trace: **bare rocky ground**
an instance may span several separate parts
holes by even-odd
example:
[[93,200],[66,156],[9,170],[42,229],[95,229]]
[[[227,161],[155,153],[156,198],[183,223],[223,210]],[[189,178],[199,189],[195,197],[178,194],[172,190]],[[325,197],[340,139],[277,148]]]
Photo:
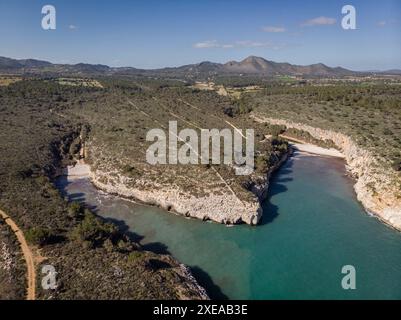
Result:
[[21,252],[16,238],[9,226],[0,218],[0,300],[9,300],[24,299],[26,294],[26,268],[24,259]]

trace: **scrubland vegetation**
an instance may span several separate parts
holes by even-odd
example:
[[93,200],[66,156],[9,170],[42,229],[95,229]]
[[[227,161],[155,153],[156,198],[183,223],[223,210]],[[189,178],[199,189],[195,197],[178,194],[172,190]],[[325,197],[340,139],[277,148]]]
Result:
[[255,113],[259,113],[272,118],[287,119],[295,122],[304,123],[315,127],[326,128],[349,135],[362,147],[373,152],[381,161],[382,165],[394,171],[394,175],[401,171],[401,85],[386,85],[382,83],[356,84],[341,84],[326,86],[314,86],[310,85],[298,87],[277,86],[265,89],[261,92],[248,97],[254,106]]
[[[54,265],[58,273],[59,288],[48,292],[38,286],[39,298],[105,298],[182,298],[183,291],[187,296],[196,297],[196,293],[186,286],[186,280],[179,271],[179,263],[171,257],[144,251],[141,246],[120,232],[116,226],[100,219],[92,212],[78,203],[70,203],[60,195],[54,184],[54,179],[63,167],[74,162],[83,138],[88,148],[87,160],[96,169],[128,178],[128,187],[147,189],[174,186],[196,197],[222,192],[226,187],[216,175],[216,171],[241,200],[255,199],[249,189],[265,178],[267,173],[288,153],[288,143],[277,137],[287,128],[254,122],[249,116],[251,112],[334,130],[350,135],[357,143],[378,155],[383,163],[399,177],[401,169],[401,86],[378,84],[332,84],[328,86],[293,84],[287,81],[260,82],[249,79],[233,79],[228,84],[223,78],[215,81],[239,89],[239,96],[222,96],[213,91],[199,90],[190,87],[190,83],[172,79],[168,80],[134,77],[101,77],[88,80],[51,78],[16,81],[0,87],[0,208],[11,215],[24,232],[30,244],[40,247],[46,263]],[[195,129],[255,129],[255,172],[250,176],[236,176],[231,165],[148,165],[145,154],[150,142],[146,141],[146,133],[153,128],[167,129],[170,120],[178,121],[178,130],[188,128]],[[0,298],[24,297],[24,283],[20,280],[9,282],[8,274],[0,273]],[[8,247],[15,248],[15,243],[0,220],[0,244],[5,241]],[[18,254],[15,258],[17,265],[11,279],[23,279],[24,266]],[[316,143],[306,132],[286,130],[286,133]],[[257,92],[241,90],[241,86],[259,85]]]
[[[239,197],[244,200],[254,197],[244,186],[249,184],[249,179],[257,179],[261,175],[265,175],[268,169],[276,163],[287,151],[287,143],[276,138],[276,143],[264,138],[268,133],[268,127],[256,123],[250,120],[248,115],[251,110],[246,100],[220,96],[216,92],[196,90],[168,82],[163,86],[145,83],[110,80],[104,84],[106,89],[85,101],[85,109],[79,103],[71,107],[67,105],[60,105],[56,110],[70,118],[77,118],[91,126],[91,137],[89,144],[88,161],[97,169],[117,175],[122,175],[129,178],[129,186],[150,189],[175,186],[197,197],[205,196],[210,193],[218,193],[226,187],[209,165],[149,165],[146,160],[146,151],[152,142],[145,141],[147,132],[153,128],[167,129],[170,121],[178,121],[178,132],[186,127],[199,132],[200,128],[209,129],[220,129],[228,128],[234,132],[234,126],[243,130],[244,135],[246,129],[255,129],[256,143],[256,174],[250,177],[236,177],[233,167],[222,165],[212,165]],[[265,163],[260,159],[269,159]]]
[[[187,279],[183,276],[178,262],[170,257],[143,251],[140,245],[132,241],[118,230],[115,226],[103,221],[87,209],[63,199],[54,185],[54,178],[62,167],[74,161],[74,154],[79,148],[79,134],[86,136],[89,126],[82,118],[74,117],[69,118],[59,111],[69,108],[84,109],[86,103],[95,101],[104,95],[103,89],[80,86],[64,86],[52,81],[33,80],[17,82],[6,87],[0,87],[0,208],[9,214],[24,232],[30,244],[41,248],[41,255],[46,258],[45,263],[53,265],[58,273],[58,286],[56,290],[43,290],[38,280],[38,298],[136,299],[197,297],[198,293],[188,286]],[[24,297],[25,276],[21,276],[19,266],[15,270],[14,281],[1,292],[1,298]],[[5,227],[1,224],[1,240],[5,234]],[[1,284],[5,281],[2,272]],[[136,259],[131,255],[134,251]],[[111,88],[108,93],[113,95]]]

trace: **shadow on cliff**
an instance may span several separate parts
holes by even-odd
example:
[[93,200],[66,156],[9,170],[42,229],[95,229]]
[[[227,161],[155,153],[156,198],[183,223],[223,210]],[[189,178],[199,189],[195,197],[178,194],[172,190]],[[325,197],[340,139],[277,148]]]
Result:
[[[201,285],[206,290],[209,297],[214,300],[226,300],[229,298],[221,291],[220,287],[215,284],[208,273],[203,270],[197,266],[189,267],[192,274],[200,286]],[[138,234],[132,231],[128,225],[123,220],[119,220],[114,218],[106,218],[105,220],[118,226],[119,230],[123,233],[127,235],[132,241],[139,243],[144,239],[144,236]],[[173,255],[168,251],[168,246],[162,243],[158,242],[152,242],[154,243],[141,244],[142,249],[148,251],[158,254],[164,254]]]
[[62,177],[58,178],[55,183],[56,188],[58,189],[63,198],[68,200],[68,202],[77,202],[81,204],[86,208],[90,210],[94,213],[98,213],[98,209],[96,205],[91,205],[86,202],[86,198],[84,193],[80,192],[72,193],[68,193],[67,188],[67,187],[72,183],[68,181],[67,177]]
[[[123,233],[129,237],[131,241],[135,242],[140,244],[141,242],[144,238],[144,236],[138,234],[132,231],[129,226],[128,226],[124,220],[119,220],[111,217],[103,219],[106,221],[112,223],[118,227],[121,233]],[[163,254],[170,255],[172,254],[168,251],[168,247],[164,244],[159,242],[155,242],[151,243],[141,244],[141,246],[143,250],[152,252],[158,254]]]
[[54,182],[55,187],[59,190],[60,194],[65,198],[69,198],[68,192],[67,191],[67,187],[70,183],[65,176],[62,176],[55,179]]
[[[80,192],[74,193],[68,193],[67,188],[71,183],[67,179],[66,177],[60,177],[55,184],[62,196],[70,202],[78,202],[82,204],[87,208],[91,210],[93,213],[98,214],[99,210],[96,205],[89,205],[86,198],[84,193]],[[121,220],[113,218],[106,218],[98,215],[98,217],[107,222],[113,223],[117,226],[121,233],[125,234],[134,242],[139,243],[143,240],[144,236],[138,234],[132,231],[129,227],[124,220]],[[164,244],[159,242],[155,242],[153,243],[141,244],[143,250],[153,252],[157,254],[166,254],[170,255],[172,254],[168,251],[168,247]]]
[[[189,269],[200,286],[204,288],[211,299],[223,300],[227,300],[228,298],[222,291],[213,281],[208,273],[201,269],[199,266],[189,267]],[[62,196],[69,201],[76,201],[83,204],[94,212],[96,213],[98,210],[97,206],[87,206],[85,194],[80,192],[76,193],[68,194],[67,188],[70,183],[63,177],[57,180],[56,185]],[[123,220],[112,218],[107,218],[99,217],[106,221],[115,224],[121,232],[127,235],[133,242],[140,243],[145,237],[132,231],[125,221]],[[168,246],[160,242],[152,242],[154,243],[141,244],[142,249],[148,251],[158,254],[166,254],[171,255],[168,249]],[[161,264],[158,260],[157,264]]]
[[291,177],[292,171],[293,162],[290,158],[284,165],[271,176],[267,199],[262,203],[263,213],[262,219],[259,224],[264,225],[271,223],[279,216],[279,207],[275,205],[270,200],[275,196],[281,193],[288,191],[286,183],[290,182],[294,179]]

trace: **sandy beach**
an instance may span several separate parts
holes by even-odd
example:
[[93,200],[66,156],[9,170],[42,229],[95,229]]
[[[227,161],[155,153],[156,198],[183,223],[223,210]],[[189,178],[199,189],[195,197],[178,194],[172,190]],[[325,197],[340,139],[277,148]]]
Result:
[[89,177],[90,171],[90,166],[86,164],[82,163],[78,163],[74,166],[69,166],[65,169],[64,174],[66,176],[67,176],[69,180],[79,179],[81,178],[85,178]]
[[336,157],[341,158],[345,158],[345,155],[336,149],[332,148],[326,148],[320,147],[316,145],[307,143],[305,141],[292,137],[282,134],[281,133],[280,137],[289,141],[291,147],[295,149],[296,150],[313,154],[320,155]]
[[290,145],[296,150],[313,154],[320,155],[336,157],[341,158],[345,158],[345,155],[343,154],[339,151],[333,148],[328,149],[317,146],[316,145],[299,143],[291,143]]

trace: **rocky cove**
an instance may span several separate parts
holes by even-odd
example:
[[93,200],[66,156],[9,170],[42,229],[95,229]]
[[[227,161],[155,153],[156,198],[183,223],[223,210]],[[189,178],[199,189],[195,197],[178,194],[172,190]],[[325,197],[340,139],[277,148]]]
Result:
[[314,127],[281,119],[276,119],[265,117],[258,115],[251,115],[255,120],[261,122],[265,122],[276,125],[283,125],[287,127],[308,132],[313,137],[320,140],[330,140],[334,142],[338,149],[340,149],[344,155],[347,163],[347,169],[356,180],[354,187],[358,199],[369,213],[374,215],[383,222],[396,229],[401,230],[401,202],[399,186],[395,183],[391,172],[381,167],[377,158],[368,151],[363,149],[348,136],[344,134]]
[[[71,181],[61,187],[68,195],[83,194],[82,201],[96,208],[98,214],[138,234],[145,249],[154,250],[172,255],[187,266],[185,275],[200,293],[203,286],[211,298],[256,299],[297,298],[389,298],[398,297],[397,266],[401,261],[401,257],[398,253],[401,240],[399,234],[371,219],[353,199],[353,187],[354,181],[345,176],[344,160],[333,157],[314,156],[295,150],[294,156],[288,159],[288,153],[269,171],[264,180],[251,187],[258,205],[227,210],[233,218],[240,216],[241,220],[229,220],[222,214],[210,217],[210,213],[214,205],[227,207],[239,202],[237,197],[219,195],[196,199],[181,198],[176,190],[149,192],[145,190],[132,190],[126,184],[123,176],[110,175],[97,170],[91,171],[89,166],[81,161],[77,166],[67,168]],[[351,263],[365,273],[361,276],[363,283],[356,292],[347,293],[339,289],[336,283],[340,265]],[[198,220],[211,220],[221,223],[245,222],[243,208],[257,211],[258,227],[249,229],[247,225],[228,228],[213,223],[209,224]],[[321,139],[331,139],[337,143],[336,134],[324,135],[315,133],[314,137]],[[324,257],[325,261],[321,270],[314,267],[315,261]],[[348,149],[339,147],[347,161],[353,152]],[[386,274],[384,283],[379,283],[375,277],[376,273]],[[362,241],[357,256],[354,250],[355,241]],[[300,257],[295,250],[300,245],[303,252],[310,252]],[[188,208],[196,208],[198,214],[188,214]],[[381,262],[363,259],[372,255]],[[343,136],[346,145],[353,141]],[[312,291],[305,290],[309,286],[316,286]],[[113,195],[129,198],[129,202]],[[182,219],[181,215],[198,219]],[[333,243],[340,243],[345,247],[340,248]],[[306,131],[304,126],[294,127]],[[198,257],[193,256],[193,252],[198,252]],[[361,160],[351,163],[365,163]],[[362,151],[359,155],[368,155]],[[302,243],[295,245],[302,238]],[[291,265],[298,266],[294,270]],[[284,275],[280,270],[286,270]],[[284,124],[280,121],[273,123]]]
[[[263,213],[261,203],[268,197],[269,181],[272,175],[288,158],[291,153],[292,148],[288,153],[283,155],[275,165],[269,169],[266,175],[251,185],[250,190],[254,196],[253,201],[245,201],[238,198],[230,187],[228,192],[198,197],[188,194],[176,187],[167,188],[163,186],[153,190],[129,187],[129,178],[115,172],[107,172],[97,169],[93,170],[81,160],[80,166],[71,168],[78,177],[82,175],[81,170],[90,177],[93,184],[99,189],[111,194],[116,195],[142,203],[156,206],[173,213],[206,221],[211,220],[218,223],[227,224],[234,224],[245,223],[251,225],[257,225],[261,220]],[[324,141],[333,141],[346,161],[348,171],[356,180],[354,187],[357,197],[368,213],[374,215],[383,222],[396,229],[401,231],[401,198],[397,197],[399,193],[396,185],[392,184],[391,173],[381,168],[376,158],[368,151],[360,147],[347,135],[281,119],[275,119],[251,114],[251,118],[258,122],[265,122],[275,125],[282,125],[307,132],[314,138]],[[88,153],[88,147],[84,147],[80,152],[82,158]],[[338,156],[335,152],[328,152],[327,155]]]
[[[356,200],[353,189],[354,182],[346,173],[343,159],[315,156],[297,151],[271,176],[268,197],[261,203],[264,213],[257,228],[244,224],[230,228],[218,223],[206,223],[198,219],[187,219],[153,206],[146,206],[111,195],[95,188],[88,179],[60,179],[57,186],[73,201],[81,201],[93,208],[98,215],[120,226],[140,242],[144,249],[170,254],[189,267],[199,284],[206,289],[211,298],[250,299],[373,299],[391,299],[400,298],[401,234],[389,228],[365,213],[362,207]],[[341,286],[341,267],[349,264],[354,265],[357,273],[357,290],[343,290]]]

